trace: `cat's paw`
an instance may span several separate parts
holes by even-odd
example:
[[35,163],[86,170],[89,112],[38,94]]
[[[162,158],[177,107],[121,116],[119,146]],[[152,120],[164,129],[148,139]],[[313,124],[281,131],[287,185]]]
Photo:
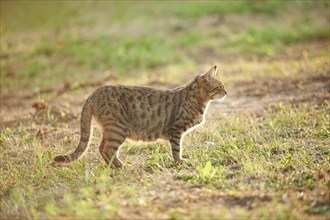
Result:
[[123,164],[121,160],[117,159],[116,159],[114,160],[113,160],[111,164],[112,168],[122,168],[123,166]]
[[180,163],[185,163],[189,162],[189,160],[185,158],[181,158],[180,161]]
[[189,163],[189,160],[185,158],[181,158],[179,159],[175,159],[175,162],[180,164],[184,164]]

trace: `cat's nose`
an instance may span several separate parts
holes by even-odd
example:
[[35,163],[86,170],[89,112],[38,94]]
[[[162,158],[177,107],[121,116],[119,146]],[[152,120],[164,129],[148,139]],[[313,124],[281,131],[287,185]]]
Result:
[[228,92],[224,91],[225,95],[227,95],[227,93]]

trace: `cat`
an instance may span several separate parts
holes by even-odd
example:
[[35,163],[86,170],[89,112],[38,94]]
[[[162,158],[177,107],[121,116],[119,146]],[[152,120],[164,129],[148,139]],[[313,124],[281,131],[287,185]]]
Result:
[[66,155],[59,155],[54,158],[54,162],[71,162],[81,157],[87,149],[91,130],[91,122],[93,117],[97,120],[103,129],[103,136],[99,149],[100,153],[107,165],[111,164],[115,167],[122,167],[122,162],[118,157],[118,150],[122,145],[126,138],[134,140],[153,141],[160,139],[168,140],[170,142],[173,159],[178,162],[183,163],[187,160],[182,157],[182,146],[183,138],[186,134],[205,122],[205,115],[211,101],[223,99],[226,97],[227,93],[222,82],[215,78],[217,67],[215,66],[205,73],[197,76],[188,84],[172,90],[161,90],[145,87],[118,85],[112,85],[99,88],[88,97],[82,109],[81,116],[81,127],[80,140],[78,146],[73,153]]

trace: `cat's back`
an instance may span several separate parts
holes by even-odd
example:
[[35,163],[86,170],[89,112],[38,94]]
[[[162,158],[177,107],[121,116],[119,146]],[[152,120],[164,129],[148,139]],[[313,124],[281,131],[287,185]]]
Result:
[[106,114],[116,115],[117,114],[128,119],[135,119],[133,120],[144,119],[148,117],[154,119],[157,115],[161,116],[164,111],[169,109],[173,102],[173,90],[162,90],[146,87],[137,86],[115,85],[110,85],[108,86],[100,87],[89,97],[87,101],[92,103],[96,116],[100,116]]
[[151,105],[156,103],[154,102],[160,102],[168,100],[173,92],[170,90],[162,90],[146,87],[138,86],[116,85],[111,85],[105,86],[99,88],[91,94],[88,99],[92,101],[94,105],[105,104],[120,104],[118,105],[124,104],[127,102],[142,102],[145,104],[149,104]]

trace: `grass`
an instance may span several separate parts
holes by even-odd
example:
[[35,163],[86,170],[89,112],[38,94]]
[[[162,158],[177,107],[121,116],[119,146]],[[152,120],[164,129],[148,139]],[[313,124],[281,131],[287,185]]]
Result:
[[[279,1],[157,2],[83,2],[45,2],[1,1],[0,83],[1,87],[0,170],[0,218],[64,219],[80,218],[165,219],[328,219],[330,212],[329,202],[330,160],[329,105],[327,84],[317,78],[325,79],[329,70],[329,20],[329,3],[324,1],[295,1],[284,3]],[[125,142],[120,154],[126,166],[120,170],[105,167],[97,147],[100,141],[100,132],[94,132],[89,151],[81,160],[64,166],[53,165],[52,159],[55,155],[68,152],[75,148],[79,138],[79,112],[85,98],[96,86],[80,87],[81,83],[100,81],[110,73],[115,76],[103,84],[111,82],[169,87],[185,83],[214,64],[219,64],[218,77],[224,82],[230,95],[228,103],[239,108],[227,110],[213,104],[217,117],[210,114],[205,126],[186,136],[184,142],[184,155],[191,161],[183,165],[175,164],[170,155],[168,143],[163,141],[148,143]],[[31,105],[44,99],[50,108],[34,112]],[[50,92],[42,93],[37,91],[67,88],[63,93]],[[285,87],[292,79],[297,79],[294,85]],[[271,100],[265,104],[263,97]],[[248,110],[251,104],[256,110]]]
[[[266,185],[280,189],[309,186],[313,188],[317,184],[317,180],[314,175],[311,175],[311,170],[304,170],[313,167],[310,163],[318,162],[313,169],[319,169],[328,172],[328,166],[329,152],[327,149],[329,134],[327,121],[329,116],[326,114],[320,114],[314,109],[307,106],[303,106],[293,107],[280,104],[273,109],[269,110],[267,116],[262,123],[256,123],[259,118],[239,118],[233,119],[232,117],[224,118],[219,126],[211,127],[205,135],[206,139],[218,144],[208,149],[209,153],[214,159],[211,164],[221,167],[218,174],[222,174],[216,179],[220,180],[229,175],[249,177],[252,181],[256,181],[253,186]],[[313,143],[315,148],[324,152],[316,155],[311,154],[304,144],[306,140],[313,140],[318,137],[320,142]],[[272,185],[278,182],[278,177],[280,170],[292,169],[286,177],[282,176],[285,180],[281,185]],[[200,154],[194,154],[199,161],[204,159],[204,151]],[[232,166],[242,167],[237,173],[233,174]],[[195,142],[192,141],[192,145],[200,143],[200,139]],[[220,181],[218,187],[223,187],[223,183]],[[210,130],[221,131],[221,133],[211,132]],[[328,103],[326,103],[325,109],[329,108]],[[227,165],[228,170],[222,168]],[[209,161],[205,161],[207,167]],[[264,177],[268,180],[263,182]],[[238,187],[236,184],[232,187]]]
[[235,47],[240,48],[243,52],[248,53],[253,53],[263,55],[273,55],[277,54],[282,50],[284,50],[285,46],[290,44],[295,43],[300,41],[305,42],[311,39],[326,39],[329,37],[327,29],[323,24],[317,22],[313,22],[312,18],[307,17],[303,17],[302,19],[295,21],[292,26],[288,26],[273,24],[266,25],[261,28],[257,26],[252,26],[247,28],[245,32],[240,35],[240,37],[232,42],[235,46],[233,46],[227,50],[235,50]]
[[[9,2],[1,2],[6,10],[2,14],[2,37],[0,48],[2,56],[1,67],[2,84],[7,87],[45,88],[51,85],[58,85],[61,81],[88,80],[92,75],[98,77],[108,70],[116,73],[121,80],[128,81],[133,78],[135,81],[146,73],[151,74],[171,65],[196,68],[196,64],[213,61],[218,62],[224,56],[274,56],[288,53],[288,46],[295,44],[324,40],[329,38],[326,4],[322,2],[318,2],[312,5],[308,2],[292,2],[285,4],[273,1],[247,3],[242,1],[232,4],[225,1],[207,3],[194,2],[188,3],[190,7],[175,7],[183,4],[179,2],[163,3],[159,5],[152,2],[129,5],[122,3],[115,3],[107,4],[103,2],[86,3],[79,7],[73,2],[51,2],[43,4],[24,2],[17,2],[18,8]],[[27,17],[19,10],[30,11],[31,17]],[[29,33],[25,38],[19,33],[20,29]],[[282,17],[288,13],[292,14],[284,23]],[[236,20],[241,16],[245,16],[248,23],[243,20]],[[165,15],[169,21],[164,22]],[[95,10],[88,10],[91,6]],[[36,14],[36,10],[43,11]],[[53,14],[57,16],[47,16]],[[27,26],[29,31],[25,30]]]
[[[164,16],[172,16],[187,19],[193,19],[212,15],[225,14],[223,15],[240,14],[263,14],[269,16],[277,16],[283,13],[290,13],[296,11],[307,11],[311,9],[316,9],[325,8],[330,5],[324,1],[303,1],[289,2],[285,4],[275,1],[267,0],[262,2],[252,1],[254,2],[239,1],[232,3],[228,1],[215,2],[209,1],[202,2],[186,1],[188,2],[172,1],[171,3],[163,2],[145,2],[131,3],[131,7],[124,2],[86,2],[82,4],[74,2],[56,2],[54,1],[40,4],[41,1],[25,2],[18,1],[8,2],[2,2],[1,20],[4,21],[2,28],[2,32],[13,31],[19,31],[23,29],[30,29],[61,28],[65,27],[66,21],[75,26],[95,24],[100,22],[100,17],[104,17],[103,22],[107,22],[124,23],[138,20],[139,21],[148,22],[153,21],[154,18],[159,19]],[[23,8],[27,15],[21,14]],[[33,16],[26,16],[34,12]],[[17,19],[11,19],[13,15]],[[92,8],[96,10],[89,10]]]
[[[153,212],[153,216],[163,216],[153,200],[166,195],[166,181],[174,185],[202,186],[216,192],[222,191],[223,215],[210,206],[212,210],[208,215],[203,210],[183,213],[180,207],[189,206],[184,200],[165,217],[184,216],[192,218],[217,216],[225,218],[228,212],[225,207],[233,203],[231,215],[242,218],[249,217],[267,218],[268,212],[264,212],[264,205],[270,206],[279,211],[271,217],[279,218],[283,216],[294,218],[323,215],[330,212],[327,203],[329,176],[329,134],[328,126],[330,105],[326,101],[321,109],[304,105],[272,105],[266,113],[249,117],[233,115],[222,116],[221,120],[209,124],[207,129],[196,131],[185,138],[184,154],[190,158],[191,163],[180,167],[175,166],[170,158],[168,145],[163,142],[150,144],[146,146],[127,143],[122,151],[126,164],[133,164],[119,170],[105,169],[94,145],[84,159],[67,166],[59,167],[50,164],[54,151],[67,151],[75,145],[78,136],[76,132],[72,141],[67,138],[57,139],[56,135],[47,136],[46,147],[45,141],[33,135],[38,128],[36,125],[24,126],[14,129],[8,128],[1,133],[1,161],[6,161],[2,166],[1,192],[6,199],[1,201],[2,216],[6,218],[14,217],[43,218],[101,218],[116,217],[122,207],[133,208],[147,212]],[[47,123],[42,129],[57,130],[66,135],[70,132],[68,126],[62,123]],[[254,212],[246,212],[245,200],[255,206]],[[285,204],[301,211],[295,213],[281,207]],[[259,191],[258,195],[254,195],[255,190]],[[183,198],[192,196],[183,194]],[[247,196],[250,191],[251,198]],[[264,198],[260,193],[265,193]],[[150,199],[149,194],[154,195]],[[207,141],[215,144],[210,145]]]

